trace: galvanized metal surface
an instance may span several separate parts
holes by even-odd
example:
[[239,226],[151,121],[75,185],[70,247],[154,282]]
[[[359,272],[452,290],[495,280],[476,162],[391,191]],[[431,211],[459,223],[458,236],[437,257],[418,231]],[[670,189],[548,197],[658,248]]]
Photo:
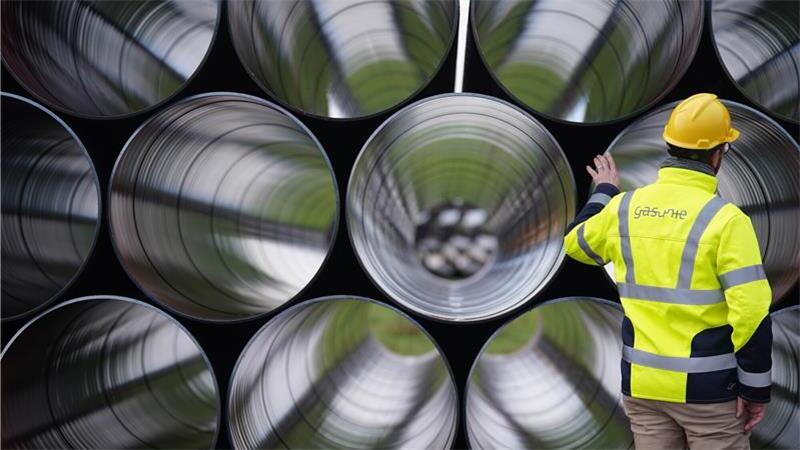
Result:
[[2,375],[2,448],[176,448],[199,449],[214,447],[221,412],[215,377],[204,354],[185,329],[167,315],[143,303],[122,297],[102,296],[83,298],[60,304],[27,324],[7,345],[0,360]]
[[121,262],[133,280],[154,299],[177,312],[195,318],[220,321],[244,319],[268,312],[297,295],[314,277],[322,265],[333,242],[338,216],[338,194],[335,179],[324,151],[307,129],[297,120],[267,101],[239,94],[215,93],[192,97],[175,104],[148,120],[129,140],[117,161],[110,185],[109,216],[114,244]]
[[471,14],[473,33],[482,59],[499,84],[516,99],[533,110],[552,118],[572,122],[587,123],[610,122],[640,112],[656,102],[673,88],[688,68],[698,47],[703,23],[703,2],[696,0],[667,1],[589,0],[573,1],[551,0],[536,1],[526,0],[497,1],[493,0],[473,0]]
[[408,317],[377,302],[362,298],[328,297],[305,302],[282,312],[256,333],[240,357],[233,375],[228,402],[228,420],[233,448],[241,449],[265,448],[449,448],[454,438],[458,413],[458,401],[453,379],[444,357],[421,327]]
[[711,18],[713,37],[718,54],[724,67],[739,89],[752,101],[776,115],[794,121],[800,121],[800,10],[796,1],[774,0],[713,0],[711,4]]
[[296,0],[276,1],[242,0],[228,3],[229,24],[234,46],[249,74],[262,88],[284,104],[305,113],[326,118],[349,119],[372,115],[391,108],[409,98],[427,84],[440,67],[454,42],[458,20],[458,6],[456,0],[336,0]]
[[[474,321],[498,316],[520,306],[542,289],[558,270],[563,259],[562,238],[567,224],[574,215],[574,180],[565,156],[556,142],[543,126],[521,110],[497,99],[474,94],[448,94],[427,99],[406,107],[386,121],[366,143],[353,168],[347,194],[348,226],[354,249],[363,267],[375,283],[397,302],[425,316],[446,321]],[[451,259],[431,268],[426,258],[430,254],[420,251],[420,239],[443,237],[422,232],[434,216],[449,230],[445,240],[451,247],[441,251]],[[452,278],[435,269],[467,257],[482,264],[478,270]],[[451,239],[467,232],[470,227],[480,229],[475,233],[497,240],[495,253],[489,255],[479,240],[467,239],[463,246],[456,246]],[[457,212],[457,205],[468,205],[474,213],[464,214]],[[470,253],[480,253],[481,260]]]
[[215,0],[154,0],[144,1],[122,0],[68,1],[10,1],[2,1],[2,52],[5,65],[24,87],[48,105],[71,114],[88,117],[119,117],[140,112],[160,103],[175,94],[199,68],[212,43],[220,13],[220,3]]
[[2,318],[7,319],[21,316],[42,307],[60,294],[80,273],[93,248],[99,226],[100,192],[97,176],[89,156],[78,138],[61,120],[39,105],[21,97],[3,93],[2,98],[2,251]]
[[622,344],[620,333],[623,312],[618,305],[600,299],[572,297],[542,304],[518,317],[495,333],[484,347],[473,365],[468,379],[465,402],[467,434],[471,448],[632,448],[632,438],[621,402],[620,360]]

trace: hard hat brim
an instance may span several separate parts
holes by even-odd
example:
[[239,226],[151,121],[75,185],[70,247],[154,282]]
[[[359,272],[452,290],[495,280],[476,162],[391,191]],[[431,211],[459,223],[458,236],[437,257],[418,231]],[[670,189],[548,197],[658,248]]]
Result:
[[740,137],[740,133],[737,129],[733,128],[732,128],[729,130],[729,134],[727,139],[728,140],[724,141],[730,143],[735,141]]
[[729,143],[733,142],[739,138],[740,132],[736,129],[730,127],[728,134],[724,139],[712,141],[705,145],[698,145],[695,141],[694,143],[684,142],[677,140],[670,136],[666,130],[663,132],[662,137],[666,142],[680,148],[692,150],[710,150],[723,143]]

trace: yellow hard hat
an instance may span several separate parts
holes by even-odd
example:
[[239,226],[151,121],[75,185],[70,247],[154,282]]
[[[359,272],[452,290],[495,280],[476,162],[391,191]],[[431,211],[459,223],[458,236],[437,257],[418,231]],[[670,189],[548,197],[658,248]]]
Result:
[[702,93],[691,96],[684,100],[674,108],[664,129],[663,138],[666,142],[681,148],[699,150],[709,150],[720,144],[735,141],[739,135],[739,131],[731,127],[730,115],[724,104],[714,94]]

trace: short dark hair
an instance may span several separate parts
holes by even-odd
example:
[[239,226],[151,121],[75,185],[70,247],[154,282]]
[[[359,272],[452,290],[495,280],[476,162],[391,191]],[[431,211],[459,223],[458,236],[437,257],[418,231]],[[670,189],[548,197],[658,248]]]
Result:
[[700,150],[681,148],[668,143],[668,153],[672,156],[679,158],[683,158],[710,164],[712,156],[718,151],[720,151],[724,143],[717,146],[709,150]]

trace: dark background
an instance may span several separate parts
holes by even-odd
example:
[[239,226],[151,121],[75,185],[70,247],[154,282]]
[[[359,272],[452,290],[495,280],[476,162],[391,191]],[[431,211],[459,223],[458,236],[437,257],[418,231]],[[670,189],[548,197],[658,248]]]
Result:
[[[234,364],[250,337],[272,317],[289,306],[317,297],[333,295],[359,295],[385,302],[403,310],[420,323],[435,339],[449,360],[459,392],[463,393],[470,367],[482,346],[494,331],[533,306],[547,300],[567,296],[593,296],[619,301],[616,291],[601,269],[580,264],[567,258],[558,276],[532,301],[523,308],[505,316],[481,323],[455,324],[433,321],[412,313],[383,295],[369,280],[357,262],[348,237],[345,221],[344,201],[349,174],[356,157],[366,140],[377,127],[401,106],[431,95],[453,91],[455,71],[456,49],[454,45],[442,69],[423,91],[402,105],[368,119],[352,121],[327,121],[295,113],[316,135],[331,159],[339,187],[341,207],[338,231],[332,253],[316,279],[294,299],[271,313],[253,320],[231,324],[208,323],[185,318],[160,308],[178,320],[194,335],[209,357],[218,381],[223,413],[217,448],[230,448],[226,423],[227,389]],[[106,120],[84,119],[56,112],[77,134],[91,156],[101,184],[103,203],[107,198],[107,189],[114,162],[130,135],[149,117],[183,98],[202,93],[220,91],[245,93],[275,101],[251,80],[237,58],[230,40],[225,7],[213,47],[204,64],[185,88],[167,102],[150,111],[122,119]],[[114,255],[103,204],[101,227],[94,251],[81,275],[50,307],[72,298],[104,294],[126,296],[159,305],[146,297],[131,281]],[[577,125],[550,120],[529,110],[554,135],[569,159],[577,183],[578,208],[582,207],[589,193],[589,180],[584,168],[595,155],[604,151],[620,131],[641,115],[604,125]],[[743,103],[765,111],[746,99],[731,82],[717,58],[710,36],[709,13],[700,46],[691,66],[676,87],[652,107],[682,99],[698,92],[714,92],[721,98]],[[477,54],[470,30],[468,38],[464,91],[492,95],[516,104],[493,80]],[[21,87],[2,66],[2,90],[40,102]],[[3,346],[31,316],[2,322],[2,342]],[[771,116],[797,140],[799,125]],[[454,448],[467,448],[463,419],[454,443]],[[796,284],[778,307],[798,303],[798,289]]]

